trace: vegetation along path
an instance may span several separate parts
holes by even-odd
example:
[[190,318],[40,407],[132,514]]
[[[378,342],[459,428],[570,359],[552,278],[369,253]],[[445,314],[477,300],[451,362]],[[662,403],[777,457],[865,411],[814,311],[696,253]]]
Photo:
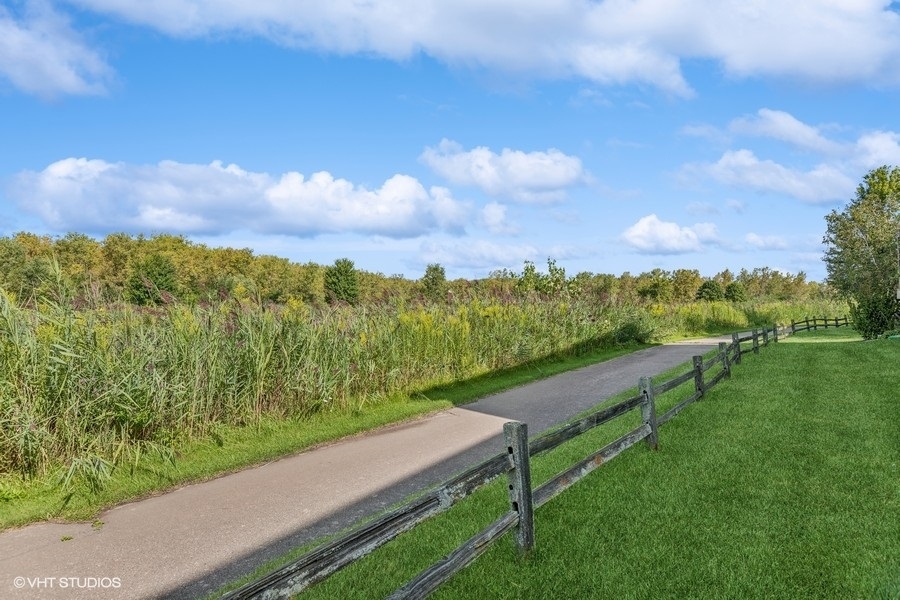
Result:
[[332,534],[458,472],[502,449],[502,424],[510,419],[528,423],[532,436],[636,385],[640,376],[658,374],[717,347],[718,338],[648,348],[620,358],[565,373],[411,422],[381,429],[257,467],[114,508],[101,515],[94,523],[41,523],[0,533],[0,596],[7,598],[198,598],[252,571],[264,562],[322,536]]

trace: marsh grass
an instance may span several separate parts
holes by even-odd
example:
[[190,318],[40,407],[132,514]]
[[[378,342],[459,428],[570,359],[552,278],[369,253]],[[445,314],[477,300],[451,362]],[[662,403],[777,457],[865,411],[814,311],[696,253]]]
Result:
[[[688,331],[715,330],[751,321],[746,308],[701,304],[654,312],[643,307],[598,305],[575,299],[470,299],[452,304],[413,306],[398,304],[312,308],[295,299],[279,306],[258,303],[246,295],[204,305],[169,304],[154,308],[102,304],[89,298],[80,302],[60,283],[54,292],[27,306],[0,289],[0,499],[12,497],[34,480],[39,490],[50,479],[70,503],[74,494],[99,494],[114,477],[136,477],[141,468],[173,468],[181,457],[195,451],[198,443],[221,441],[221,432],[246,428],[250,436],[264,423],[281,421],[297,427],[360,414],[463,381],[475,381],[501,371],[563,359]],[[396,410],[398,417],[426,410],[419,404],[414,411]],[[777,310],[764,315],[775,319]]]

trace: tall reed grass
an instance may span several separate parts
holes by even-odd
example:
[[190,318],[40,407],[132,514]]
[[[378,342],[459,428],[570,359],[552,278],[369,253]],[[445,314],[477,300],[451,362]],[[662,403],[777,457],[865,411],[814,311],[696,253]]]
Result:
[[228,299],[216,304],[192,306],[173,304],[151,310],[122,305],[76,309],[70,301],[45,301],[27,307],[0,290],[0,472],[33,477],[58,469],[64,482],[82,478],[96,488],[117,464],[138,462],[143,453],[155,452],[170,456],[181,440],[213,433],[219,424],[238,425],[254,423],[262,416],[293,418],[325,411],[358,411],[391,397],[560,354],[569,354],[630,341],[646,341],[681,331],[689,333],[773,322],[807,310],[832,315],[834,307],[736,306],[719,303],[657,308],[601,306],[580,300],[468,300],[449,305],[413,306],[391,305],[313,309],[295,299],[282,306],[260,305],[247,299]]

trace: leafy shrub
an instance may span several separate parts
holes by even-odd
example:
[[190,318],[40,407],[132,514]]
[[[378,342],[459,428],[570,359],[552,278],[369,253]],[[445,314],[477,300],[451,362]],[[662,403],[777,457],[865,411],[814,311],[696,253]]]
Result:
[[898,325],[897,308],[897,301],[890,297],[863,297],[851,307],[851,315],[853,319],[855,329],[866,339],[873,339]]

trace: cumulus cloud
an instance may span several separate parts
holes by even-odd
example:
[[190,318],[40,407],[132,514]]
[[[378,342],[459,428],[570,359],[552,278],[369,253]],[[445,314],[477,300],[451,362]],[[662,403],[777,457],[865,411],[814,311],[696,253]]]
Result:
[[492,202],[485,205],[481,211],[481,222],[490,233],[501,235],[518,233],[519,227],[509,221],[507,215],[507,206],[494,202]]
[[60,95],[87,95],[103,93],[112,73],[111,69],[96,50],[92,49],[70,26],[65,18],[52,10],[49,5],[28,4],[27,14],[21,17],[12,13],[8,8],[0,5],[0,78],[5,78],[14,86],[26,92],[47,98],[53,98]]
[[53,163],[40,172],[25,171],[17,176],[10,191],[23,207],[39,216],[50,226],[60,231],[77,230],[96,232],[120,231],[141,232],[161,230],[190,234],[218,234],[245,228],[253,232],[311,236],[322,233],[353,232],[400,238],[417,236],[436,231],[461,232],[469,218],[470,206],[455,200],[447,189],[439,187],[425,188],[416,178],[396,174],[377,189],[368,189],[322,171],[308,177],[296,172],[287,172],[276,178],[266,173],[256,173],[216,161],[207,165],[164,161],[154,165],[134,165],[81,158],[69,158]]
[[[731,75],[742,77],[771,75],[821,82],[900,81],[900,18],[881,1],[806,3],[785,3],[772,0],[709,2],[698,0],[607,0],[603,2],[520,0],[499,0],[476,2],[402,0],[390,3],[341,0],[325,3],[306,0],[244,3],[209,0],[168,0],[164,2],[136,2],[132,0],[69,0],[72,5],[183,37],[255,35],[285,46],[344,54],[374,54],[401,61],[421,52],[446,63],[551,78],[582,78],[602,85],[647,84],[684,97],[693,93],[681,70],[682,59],[716,60]],[[71,40],[72,36],[54,37],[52,24],[40,23],[34,27],[13,24],[12,32],[43,41],[52,51],[40,58],[46,64],[93,74],[101,63],[94,52],[79,44],[46,44],[47,39]]]
[[[728,185],[784,195],[815,204],[827,204],[844,199],[853,193],[856,183],[863,172],[884,165],[900,164],[900,133],[881,130],[863,132],[855,139],[832,140],[822,134],[822,128],[806,124],[787,112],[763,108],[754,115],[731,120],[727,131],[733,135],[745,135],[771,138],[821,155],[821,163],[810,168],[793,168],[771,160],[760,159],[749,149],[730,150],[723,153],[717,162],[685,164],[677,175],[685,183],[701,178],[709,178]],[[711,126],[693,126],[698,132],[715,129]]]
[[[177,37],[257,36],[287,47],[342,54],[364,54],[404,60],[421,53],[451,65],[487,69],[547,79],[581,78],[598,85],[649,85],[681,97],[694,94],[681,69],[682,60],[706,60],[718,63],[727,74],[737,77],[771,76],[825,83],[870,82],[879,84],[900,82],[900,16],[882,0],[806,2],[785,3],[780,0],[728,0],[712,3],[702,0],[608,0],[593,2],[578,0],[484,0],[477,2],[452,0],[380,2],[289,0],[269,0],[262,2],[222,2],[215,0],[168,0],[154,3],[129,0],[68,0],[71,6],[152,28]],[[74,63],[84,69],[93,53],[76,44],[47,62],[63,65]]]
[[864,168],[869,169],[875,168],[885,165],[900,165],[900,134],[889,131],[876,131],[864,134],[857,141],[855,146],[856,162]]
[[457,142],[445,139],[435,148],[427,147],[419,159],[439,175],[456,184],[478,187],[491,196],[507,198],[528,203],[542,203],[563,201],[567,189],[585,183],[588,177],[579,158],[567,155],[556,149],[538,152],[526,152],[505,148],[498,154],[485,147],[477,147],[467,152]]
[[656,214],[650,214],[642,218],[622,233],[621,240],[641,253],[652,254],[678,254],[703,251],[704,244],[717,244],[719,240],[715,225],[710,223],[701,223],[690,226],[681,226],[673,222],[666,222],[659,219]]
[[818,128],[805,124],[787,112],[762,108],[752,117],[744,117],[734,120],[730,125],[730,129],[737,133],[768,137],[780,140],[802,148],[828,154],[834,154],[842,151],[842,145],[823,136]]
[[698,177],[708,177],[725,184],[737,187],[746,187],[760,191],[787,195],[807,202],[827,204],[846,197],[855,189],[856,183],[839,168],[831,164],[821,164],[810,170],[804,171],[789,168],[770,160],[761,160],[751,150],[743,149],[735,151],[726,151],[716,163],[693,163],[682,168],[681,178],[692,179]]

